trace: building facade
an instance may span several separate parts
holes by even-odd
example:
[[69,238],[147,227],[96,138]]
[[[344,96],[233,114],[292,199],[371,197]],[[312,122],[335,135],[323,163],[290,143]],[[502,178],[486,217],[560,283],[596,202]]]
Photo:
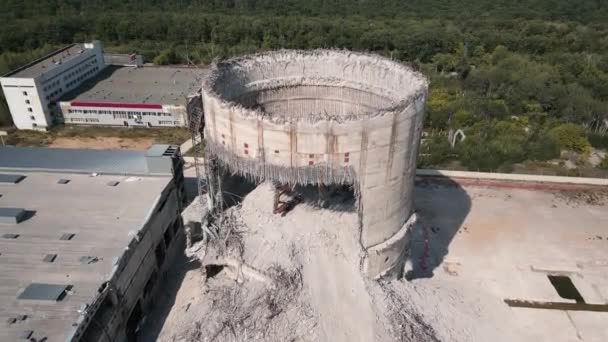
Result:
[[8,104],[14,124],[19,129],[46,130],[54,124],[61,122],[61,116],[57,109],[57,101],[65,94],[75,89],[86,80],[94,76],[104,69],[105,65],[104,61],[102,44],[98,41],[83,44],[73,44],[45,56],[11,72],[0,78],[0,82]]
[[133,127],[184,127],[188,124],[185,106],[175,105],[136,103],[102,102],[86,101],[67,101],[59,103],[64,123],[70,125],[93,125],[110,126]]
[[194,68],[146,66],[140,67],[111,65],[95,77],[87,81],[78,88],[63,97],[59,103],[59,109],[65,124],[70,125],[94,125],[124,127],[184,127],[188,126],[187,105],[188,98],[200,88],[201,70]]

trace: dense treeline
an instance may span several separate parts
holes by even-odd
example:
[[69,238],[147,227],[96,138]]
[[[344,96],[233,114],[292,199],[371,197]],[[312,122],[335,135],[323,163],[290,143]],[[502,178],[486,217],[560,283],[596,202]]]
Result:
[[[0,72],[4,72],[63,44],[94,39],[103,40],[107,50],[119,52],[139,52],[148,60],[158,64],[207,63],[214,59],[267,49],[332,47],[376,52],[412,64],[432,79],[426,125],[428,136],[420,159],[422,166],[439,166],[457,159],[466,168],[485,170],[509,170],[513,164],[529,160],[543,161],[559,157],[563,149],[575,152],[582,164],[592,145],[605,148],[608,144],[604,136],[608,114],[608,4],[602,0],[460,0],[87,0],[0,0],[0,18],[3,22],[0,32]],[[467,139],[451,147],[447,136],[461,128]],[[6,109],[0,104],[0,117],[6,118]]]

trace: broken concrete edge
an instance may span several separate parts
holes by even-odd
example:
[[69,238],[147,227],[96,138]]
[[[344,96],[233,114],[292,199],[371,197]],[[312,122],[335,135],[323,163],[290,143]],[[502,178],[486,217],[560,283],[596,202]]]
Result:
[[397,268],[404,265],[407,252],[406,246],[410,239],[410,234],[411,228],[417,221],[417,217],[414,212],[404,224],[400,230],[387,240],[381,243],[368,248],[365,251],[362,262],[364,274],[375,280],[398,276],[400,272]]
[[[303,60],[317,60],[339,58],[346,60],[355,59],[356,63],[381,69],[392,70],[392,73],[402,73],[410,77],[410,82],[415,82],[419,84],[418,89],[391,105],[367,114],[367,119],[393,112],[400,112],[413,103],[417,102],[422,97],[427,98],[429,82],[427,78],[413,67],[376,54],[337,49],[295,50],[283,49],[240,56],[213,63],[208,74],[203,78],[202,87],[202,95],[206,94],[213,98],[218,100],[218,104],[221,108],[240,114],[245,118],[256,118],[282,125],[288,123],[284,116],[269,115],[259,108],[249,108],[236,101],[227,98],[222,92],[217,90],[217,85],[226,82],[226,75],[231,70],[244,74],[254,67],[260,67],[260,65],[278,65],[282,62],[289,64],[301,63],[305,67]],[[269,80],[277,83],[273,88],[281,86],[292,86],[296,83],[301,85],[305,77],[299,77],[295,80],[283,77]],[[306,120],[298,120],[313,123],[324,119],[327,112],[307,116]],[[344,82],[344,79],[327,77],[320,78],[317,76],[312,79],[323,80],[331,83]],[[352,121],[360,121],[363,117],[359,115],[350,115],[342,118],[343,122]],[[255,84],[251,80],[249,84]],[[364,84],[358,83],[358,87]]]
[[561,176],[551,176],[539,175],[495,173],[485,172],[456,171],[448,170],[420,169],[416,169],[416,176],[423,177],[436,177],[457,178],[487,180],[510,181],[520,182],[541,183],[575,184],[578,185],[591,185],[608,186],[608,179],[600,178],[571,177]]

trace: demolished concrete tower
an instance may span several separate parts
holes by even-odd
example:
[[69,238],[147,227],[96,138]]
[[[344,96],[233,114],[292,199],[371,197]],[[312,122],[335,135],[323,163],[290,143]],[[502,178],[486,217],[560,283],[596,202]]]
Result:
[[403,65],[378,56],[345,51],[317,50],[313,51],[276,51],[237,58],[218,63],[203,82],[202,103],[204,110],[204,124],[205,153],[233,172],[258,180],[267,180],[285,184],[318,185],[353,184],[357,195],[360,220],[360,242],[365,252],[362,265],[365,273],[371,277],[385,276],[401,264],[413,212],[412,201],[417,151],[422,128],[428,82],[422,75]]

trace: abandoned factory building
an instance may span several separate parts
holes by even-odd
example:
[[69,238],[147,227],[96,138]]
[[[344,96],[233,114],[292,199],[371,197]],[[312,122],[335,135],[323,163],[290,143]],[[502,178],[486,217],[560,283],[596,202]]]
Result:
[[154,145],[147,151],[76,150],[11,147],[0,148],[0,319],[3,323],[0,329],[0,341],[13,341],[21,339],[41,341],[109,341],[134,340],[140,321],[147,311],[170,260],[179,250],[178,246],[183,242],[183,225],[180,214],[184,201],[183,160],[178,146]]

